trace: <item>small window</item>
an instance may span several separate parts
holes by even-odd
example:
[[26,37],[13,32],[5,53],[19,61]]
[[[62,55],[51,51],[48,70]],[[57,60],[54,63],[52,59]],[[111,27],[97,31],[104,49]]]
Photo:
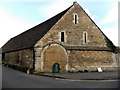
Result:
[[64,32],[61,32],[61,42],[64,42]]
[[86,37],[86,33],[84,33],[84,37],[85,43],[87,42]]
[[78,15],[76,14],[74,14],[74,24],[78,24]]
[[86,44],[87,42],[87,32],[83,32],[83,44]]
[[77,15],[75,15],[75,24],[77,24]]

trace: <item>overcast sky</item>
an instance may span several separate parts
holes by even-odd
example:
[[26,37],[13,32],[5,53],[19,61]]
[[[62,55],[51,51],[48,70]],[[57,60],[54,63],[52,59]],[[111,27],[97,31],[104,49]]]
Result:
[[[9,39],[21,33],[46,20],[59,13],[67,8],[72,5],[75,0],[0,0],[0,47],[4,45]],[[76,0],[84,9],[95,22],[101,29],[112,42],[117,46],[118,46],[118,1],[120,0]]]

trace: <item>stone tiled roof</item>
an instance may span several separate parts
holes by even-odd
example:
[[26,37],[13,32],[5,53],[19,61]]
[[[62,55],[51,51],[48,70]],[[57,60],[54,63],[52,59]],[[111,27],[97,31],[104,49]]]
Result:
[[24,49],[28,48],[32,48],[37,42],[39,40],[50,30],[61,17],[73,6],[71,6],[62,12],[53,17],[42,23],[24,32],[13,38],[12,38],[2,47],[2,51],[3,53],[12,51]]

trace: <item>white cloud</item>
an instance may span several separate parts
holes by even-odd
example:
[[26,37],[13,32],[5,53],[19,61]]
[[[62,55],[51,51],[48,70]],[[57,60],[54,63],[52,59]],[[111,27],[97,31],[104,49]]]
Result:
[[11,38],[28,29],[31,27],[31,24],[27,22],[24,20],[20,19],[20,18],[9,14],[4,8],[0,7],[0,47],[4,44]]
[[[43,13],[44,15],[45,16],[48,18],[49,18],[57,14],[66,9],[70,6],[71,6],[74,1],[75,0],[60,0],[56,1],[52,2],[53,3],[49,5],[42,9],[40,7],[39,11],[40,13],[43,12],[45,13]],[[89,10],[88,9],[84,9],[89,16],[94,20],[98,17],[96,16],[91,14]]]
[[3,2],[55,2],[57,0],[0,0]]
[[[14,16],[9,13],[5,9],[0,7],[0,47],[5,43],[12,37],[13,37],[26,30],[34,26],[35,25],[30,24],[29,22],[22,19],[16,16]],[[49,18],[55,15],[69,7],[73,1],[74,0],[52,0],[55,1],[51,4],[49,5],[51,6],[45,6],[45,8],[43,8],[43,10],[45,14],[45,16]],[[110,37],[110,39],[116,43],[117,43],[118,40],[117,39],[118,35],[117,37],[117,32],[113,30],[118,30],[115,28],[104,28],[103,30],[108,37]],[[95,15],[91,15],[90,11],[88,9],[84,10],[88,13],[93,20],[97,18],[96,17]],[[113,9],[117,7],[114,4],[114,7],[111,12],[109,13],[113,12],[111,13],[116,13],[113,11],[116,11],[116,9]],[[108,17],[105,18],[108,18],[106,21],[105,22],[109,20],[109,19],[111,17],[113,17],[111,18],[115,19],[114,16],[110,16],[109,17],[109,18]],[[111,36],[111,32],[113,34],[114,32],[115,36],[114,37],[117,38],[113,40],[113,37],[114,36]],[[47,2],[51,2],[50,0]]]
[[84,9],[87,14],[90,15],[90,11],[88,9]]
[[91,14],[89,10],[88,9],[84,9],[87,14],[94,20],[98,17],[96,16]]
[[[105,34],[106,36],[107,34],[108,39],[109,37],[111,41],[117,46],[118,46],[118,23],[117,25],[118,19],[118,2],[114,2],[112,5],[110,10],[106,16],[103,20],[99,25],[102,27],[104,24],[104,28],[102,28],[102,30]],[[115,26],[110,25],[112,24]]]
[[[67,8],[71,5],[71,2],[68,2],[71,0],[63,0],[65,1],[61,0],[57,0],[59,1],[54,2],[51,4],[47,6],[44,6],[46,7],[42,9],[42,12],[45,11],[44,14],[45,16],[49,18],[59,13]],[[41,7],[40,10],[41,12]]]
[[[107,27],[109,26],[102,28],[103,33],[117,46],[118,46],[118,29],[117,25],[113,26]],[[117,2],[112,5],[112,9],[110,10],[108,14],[104,19],[100,25],[102,26],[102,25],[106,24],[106,25],[113,22],[117,22],[118,18],[118,4],[117,6],[118,3]],[[84,9],[89,16],[94,20],[97,18],[94,14],[93,16],[88,9]]]
[[118,18],[118,2],[117,2],[113,4],[112,7],[107,15],[100,24],[102,25],[105,24],[115,22],[117,22]]
[[93,19],[94,20],[98,17],[94,15],[90,17]]
[[117,27],[114,27],[110,28],[103,28],[102,30],[107,37],[117,46],[118,46],[118,28]]
[[[3,2],[52,2],[61,1],[63,0],[0,0]],[[116,0],[78,0],[76,1],[84,2],[109,2],[118,1]],[[67,1],[74,1],[76,0],[64,0]]]

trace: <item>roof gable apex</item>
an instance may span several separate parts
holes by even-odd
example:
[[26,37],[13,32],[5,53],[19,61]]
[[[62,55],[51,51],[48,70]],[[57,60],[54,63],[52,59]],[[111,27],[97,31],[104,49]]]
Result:
[[74,3],[73,1],[73,6],[77,6],[81,8],[85,13],[87,16],[98,29],[102,34],[105,38],[106,44],[107,42],[107,47],[111,49],[111,51],[112,49],[114,53],[116,51],[116,47],[113,43],[103,32],[94,21],[88,14],[81,6],[81,5],[77,3],[77,1],[75,1]]
[[[54,34],[55,37],[57,34],[57,33],[54,33],[52,32],[56,32],[56,29],[58,33],[59,32],[65,31],[66,33],[66,30],[62,28],[61,30],[61,27],[60,29],[59,26],[66,27],[68,30],[68,28],[71,29],[68,27],[72,25],[74,27],[73,25],[75,24],[71,23],[74,17],[74,14],[78,14],[79,16],[83,16],[81,15],[80,15],[82,10],[83,13],[81,14],[85,15],[85,17],[89,18],[87,20],[87,22],[91,22],[88,24],[92,24],[89,29],[90,31],[92,28],[96,28],[92,31],[94,32],[95,29],[95,32],[100,33],[100,35],[104,36],[102,37],[104,38],[99,40],[103,42],[101,45],[101,46],[100,45],[99,42],[96,46],[98,45],[99,48],[99,46],[101,47],[102,45],[103,48],[103,46],[109,49],[110,50],[115,47],[114,46],[113,44],[106,36],[96,24],[85,11],[77,2],[74,2],[70,9],[63,15],[51,29],[50,32],[49,32],[44,36],[46,37],[43,37],[40,41],[39,39],[38,43],[36,43],[35,47],[38,46],[44,42],[48,41],[51,42],[52,41],[54,41],[54,40],[52,40],[51,35],[52,37],[53,35]],[[58,40],[55,40],[57,43],[57,41],[60,43],[62,42],[59,42],[60,41],[59,37],[61,36],[59,34],[58,36]],[[78,12],[75,10],[77,9],[81,9],[79,10],[78,11]],[[78,21],[80,22],[83,20]],[[70,24],[67,23],[71,22],[70,23]],[[63,22],[64,24],[65,25],[62,24]],[[59,29],[60,30],[58,30],[58,29],[58,27]],[[80,28],[83,29],[85,28]],[[48,40],[49,37],[50,39]],[[96,42],[95,39],[94,41]],[[83,44],[78,44],[81,45]],[[70,22],[67,22],[68,21]],[[77,26],[78,28],[78,25]],[[51,40],[51,41],[50,41],[49,40]]]

